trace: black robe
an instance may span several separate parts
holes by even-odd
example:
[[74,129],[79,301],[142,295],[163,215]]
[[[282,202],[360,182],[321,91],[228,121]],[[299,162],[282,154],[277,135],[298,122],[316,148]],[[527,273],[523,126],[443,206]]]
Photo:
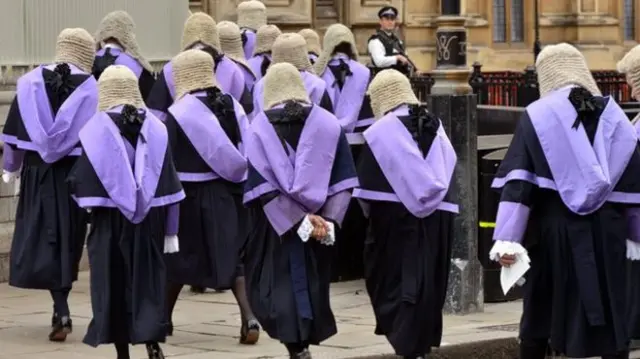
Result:
[[[368,235],[364,244],[364,272],[366,288],[372,304],[376,320],[375,334],[386,336],[398,356],[419,356],[430,353],[432,347],[440,347],[443,328],[442,310],[446,296],[453,238],[454,213],[438,210],[424,218],[415,217],[402,203],[363,200],[368,208]],[[359,155],[357,170],[360,182],[360,189],[386,193],[395,194],[369,146],[365,142]],[[422,148],[422,153],[426,156],[435,135],[424,133],[426,148]],[[443,201],[455,204],[455,190],[451,186]],[[398,116],[403,123],[409,121],[409,116]]]
[[[168,280],[173,283],[186,284],[216,289],[231,289],[237,275],[243,275],[243,267],[240,256],[246,243],[249,223],[248,211],[242,203],[243,183],[233,183],[220,178],[212,180],[199,182],[182,182],[187,197],[180,204],[180,223],[179,228],[180,252],[165,255],[168,271]],[[202,158],[170,112],[165,120],[177,172],[208,174],[212,170]],[[240,130],[235,115],[227,116],[216,114],[226,134],[237,147],[240,140]],[[209,109],[213,111],[206,97],[198,97]],[[231,95],[222,95],[227,97],[229,105],[233,108]]]
[[[117,208],[95,207],[91,209],[91,229],[87,242],[90,267],[92,318],[83,342],[94,347],[102,344],[117,343],[141,344],[147,342],[165,342],[167,322],[166,304],[166,269],[164,261],[164,241],[166,230],[167,207],[152,207],[142,222],[134,225]],[[107,193],[87,156],[83,154],[78,160],[70,174],[68,180],[73,194],[78,198],[89,197],[109,198]],[[179,193],[182,189],[174,167],[170,146],[167,147],[162,170],[155,195],[156,198]],[[123,115],[108,113],[113,120]],[[135,141],[124,138],[128,141],[135,147]]]
[[[330,297],[331,263],[334,249],[313,239],[303,243],[297,233],[299,223],[280,237],[273,228],[262,209],[263,205],[276,197],[277,193],[270,192],[248,203],[253,218],[245,255],[245,272],[249,300],[256,317],[269,336],[284,343],[305,343],[316,345],[337,333],[336,322],[330,306]],[[308,292],[313,316],[312,320],[302,318],[298,312],[292,282],[292,272],[290,268],[290,256],[292,252],[303,253],[306,271]],[[355,167],[345,135],[342,133],[336,149],[336,154],[328,186],[356,176]],[[295,151],[304,125],[297,123],[283,130],[283,138]],[[267,181],[249,164],[249,175],[245,187],[245,192],[263,184]],[[266,110],[268,117],[279,116],[282,109]]]
[[[523,310],[520,326],[520,340],[545,342],[549,340],[552,349],[569,357],[586,357],[612,355],[627,350],[629,338],[627,327],[626,242],[628,234],[625,210],[630,206],[620,203],[606,202],[596,211],[587,215],[578,215],[567,208],[557,191],[544,188],[530,182],[521,180],[509,180],[501,189],[501,202],[512,202],[524,205],[531,209],[523,244],[527,248],[532,267],[525,275]],[[523,170],[540,178],[553,179],[551,171],[528,113],[524,111],[508,151],[497,172],[496,178],[502,178],[514,170]],[[635,194],[640,193],[640,150],[636,149],[614,191]],[[591,308],[595,302],[600,302],[605,325],[592,326],[587,316],[587,301]],[[592,143],[598,122],[597,117],[585,123],[585,130]],[[591,316],[598,314],[589,312]]]
[[[118,57],[111,54],[107,47],[105,54],[101,56],[96,54],[92,71],[92,72],[97,81],[100,76],[107,67],[114,65]],[[155,78],[153,73],[148,70],[143,68],[138,81],[139,89],[143,99],[147,99],[153,87],[155,82]]]
[[[78,157],[67,156],[52,164],[45,163],[36,151],[26,151],[20,175],[20,191],[10,256],[10,272],[9,285],[29,289],[47,289],[51,290],[71,288],[73,281],[77,280],[79,264],[82,255],[87,229],[87,220],[86,211],[78,207],[70,196],[65,180]],[[32,142],[25,128],[17,99],[12,102],[3,131],[5,135],[13,136],[22,141]],[[54,116],[68,96],[59,98],[48,85],[46,90]],[[71,74],[68,81],[75,88],[84,82],[90,75],[82,74]],[[54,71],[43,69],[45,73]]]

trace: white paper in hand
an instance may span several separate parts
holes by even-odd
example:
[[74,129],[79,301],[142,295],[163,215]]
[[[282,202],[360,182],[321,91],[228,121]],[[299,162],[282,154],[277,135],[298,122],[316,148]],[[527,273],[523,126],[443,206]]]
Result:
[[523,256],[517,253],[516,258],[516,262],[509,267],[502,267],[501,271],[500,280],[502,289],[505,296],[511,288],[517,283],[521,285],[523,284],[524,280],[521,280],[523,275],[529,270],[530,264],[528,258],[523,258]]
[[307,214],[303,220],[300,225],[297,231],[298,236],[300,237],[303,242],[307,242],[309,239],[314,228]]

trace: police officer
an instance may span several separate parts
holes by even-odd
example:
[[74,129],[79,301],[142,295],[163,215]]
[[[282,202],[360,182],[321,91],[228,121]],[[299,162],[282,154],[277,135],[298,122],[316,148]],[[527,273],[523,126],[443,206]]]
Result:
[[368,39],[368,51],[371,57],[371,60],[376,72],[389,68],[395,69],[408,76],[410,75],[413,67],[412,63],[408,58],[405,53],[404,43],[399,39],[395,33],[398,10],[392,6],[385,6],[380,9],[378,13],[380,29]]

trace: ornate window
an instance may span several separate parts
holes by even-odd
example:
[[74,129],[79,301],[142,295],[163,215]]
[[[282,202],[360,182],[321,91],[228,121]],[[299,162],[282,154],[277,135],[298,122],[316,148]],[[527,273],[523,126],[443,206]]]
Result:
[[492,10],[493,18],[493,39],[494,43],[517,43],[524,42],[524,0],[493,0],[493,6]]
[[636,0],[624,0],[624,41],[632,41],[636,39],[636,29],[635,25],[636,19],[635,15],[637,10],[635,2]]

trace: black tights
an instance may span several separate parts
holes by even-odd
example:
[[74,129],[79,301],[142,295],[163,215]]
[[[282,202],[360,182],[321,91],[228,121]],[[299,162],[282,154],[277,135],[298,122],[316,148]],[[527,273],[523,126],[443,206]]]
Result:
[[306,342],[302,342],[298,343],[284,343],[284,344],[288,351],[291,356],[295,355],[301,352],[309,347],[309,344]]
[[[251,309],[248,299],[245,286],[245,276],[240,276],[235,279],[234,284],[232,288],[232,292],[238,304],[243,322],[248,320],[255,319],[255,317]],[[184,284],[168,283],[167,301],[168,305],[168,319],[172,324],[172,315],[180,293]]]
[[50,290],[51,296],[53,300],[53,309],[55,314],[59,317],[70,316],[70,311],[68,303],[68,299],[71,289],[72,288],[62,288],[64,289]]
[[[535,341],[522,341],[520,344],[520,359],[545,359],[547,355],[548,344],[547,340],[539,340]],[[614,355],[609,355],[600,357],[603,359],[629,359],[629,352],[624,352]]]

